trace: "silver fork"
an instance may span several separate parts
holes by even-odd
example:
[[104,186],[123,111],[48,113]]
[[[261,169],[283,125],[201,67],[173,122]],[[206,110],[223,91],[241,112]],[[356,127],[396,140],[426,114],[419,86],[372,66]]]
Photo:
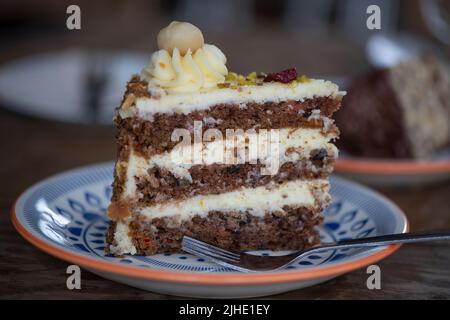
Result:
[[182,250],[186,252],[235,270],[243,272],[273,271],[283,269],[289,265],[313,253],[333,249],[342,249],[381,246],[396,244],[443,240],[450,240],[450,231],[442,231],[438,232],[429,232],[392,234],[365,238],[344,240],[336,242],[323,244],[304,250],[294,252],[287,255],[279,256],[262,256],[240,252],[229,251],[199,240],[186,236],[182,238]]

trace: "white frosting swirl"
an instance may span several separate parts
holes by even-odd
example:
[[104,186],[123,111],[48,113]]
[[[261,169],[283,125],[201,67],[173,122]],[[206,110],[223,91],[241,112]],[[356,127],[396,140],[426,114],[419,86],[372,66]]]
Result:
[[183,57],[177,47],[173,51],[172,56],[165,50],[160,50],[153,53],[149,65],[143,70],[142,74],[148,81],[150,85],[156,85],[165,89],[169,92],[194,92],[204,88],[209,88],[214,86],[218,83],[224,82],[226,76],[228,72],[226,65],[226,58],[220,49],[213,45],[205,44],[204,46],[196,50],[194,54],[189,50]]

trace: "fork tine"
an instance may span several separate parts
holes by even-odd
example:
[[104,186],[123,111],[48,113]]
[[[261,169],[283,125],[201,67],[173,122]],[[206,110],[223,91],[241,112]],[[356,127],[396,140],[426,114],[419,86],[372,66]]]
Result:
[[209,259],[214,258],[215,262],[217,260],[226,262],[231,263],[238,263],[238,260],[235,260],[231,258],[218,254],[205,248],[203,248],[189,244],[184,244],[182,247],[183,250],[198,256],[205,257],[205,256]]
[[239,255],[241,254],[230,251],[224,249],[205,242],[188,236],[184,236],[183,241],[187,241],[194,244],[209,248],[215,251],[219,251],[231,257],[237,258],[237,259],[241,256]]
[[182,249],[186,252],[205,259],[209,261],[228,268],[239,271],[244,272],[252,272],[252,270],[245,269],[240,267],[236,264],[230,263],[223,260],[221,260],[212,256],[202,253],[199,252],[194,249],[192,249],[189,247],[185,247]]
[[231,258],[238,259],[240,258],[240,254],[229,251],[221,248],[196,239],[192,238],[188,236],[184,236],[182,242],[184,243],[186,242],[191,243],[197,246],[201,246],[207,248],[216,252],[218,252]]
[[183,249],[185,251],[191,250],[191,251],[195,252],[196,255],[205,255],[209,257],[210,258],[215,258],[215,259],[231,263],[238,263],[238,261],[236,260],[231,259],[224,256],[219,255],[213,252],[196,247],[191,246],[187,245],[189,246],[184,246]]
[[229,261],[239,262],[239,258],[229,257],[231,256],[224,255],[220,252],[219,252],[212,250],[209,248],[197,245],[198,244],[188,242],[184,242],[182,245],[183,248],[187,247],[197,251],[206,253],[214,256],[221,259],[225,259]]
[[235,262],[239,262],[239,257],[234,257],[223,254],[222,252],[213,250],[213,249],[201,246],[191,243],[185,243],[184,242],[183,247],[188,247],[192,249],[200,252],[204,252],[215,256],[221,259],[224,259]]

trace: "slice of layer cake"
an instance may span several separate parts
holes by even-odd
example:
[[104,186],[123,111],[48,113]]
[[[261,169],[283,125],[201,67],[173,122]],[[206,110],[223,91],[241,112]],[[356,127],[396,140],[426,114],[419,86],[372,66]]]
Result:
[[342,149],[356,156],[386,158],[424,158],[436,151],[450,145],[450,81],[447,68],[431,56],[422,56],[388,69],[375,70],[357,77],[352,81],[347,95],[344,100],[345,108],[337,114],[336,121],[341,129],[342,135],[339,144]]
[[265,248],[274,250],[307,248],[320,242],[315,226],[322,222],[321,212],[330,202],[328,175],[332,170],[338,152],[332,142],[339,133],[330,116],[339,108],[343,94],[334,83],[297,76],[295,69],[267,75],[252,73],[245,77],[228,71],[224,54],[216,46],[204,44],[200,30],[190,24],[174,22],[161,31],[158,37],[159,50],[153,54],[149,66],[145,68],[140,76],[134,76],[130,81],[115,120],[118,130],[118,159],[116,163],[112,202],[108,210],[110,228],[107,235],[108,251],[113,254],[152,254],[169,251],[180,251],[183,234],[229,249],[244,250]]

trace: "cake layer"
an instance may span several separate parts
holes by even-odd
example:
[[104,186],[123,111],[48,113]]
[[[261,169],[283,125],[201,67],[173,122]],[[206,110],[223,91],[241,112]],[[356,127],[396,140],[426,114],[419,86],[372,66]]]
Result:
[[151,121],[144,118],[134,117],[126,118],[116,117],[116,124],[119,129],[118,140],[119,148],[126,146],[132,147],[140,154],[147,157],[169,151],[178,143],[178,139],[171,139],[175,129],[185,129],[191,132],[191,139],[194,138],[194,129],[197,121],[202,125],[200,133],[210,128],[217,128],[224,137],[228,129],[240,129],[245,131],[251,129],[272,129],[308,127],[313,128],[320,128],[325,132],[339,132],[329,117],[339,108],[341,97],[322,97],[302,101],[287,101],[278,103],[272,102],[261,104],[251,102],[241,105],[230,105],[224,104],[211,106],[208,110],[194,111],[189,114],[155,114]]
[[216,194],[233,191],[242,187],[249,188],[253,188],[265,185],[273,182],[278,184],[299,179],[307,180],[312,179],[326,179],[331,172],[335,161],[333,155],[327,154],[325,149],[315,150],[315,154],[309,159],[304,159],[294,162],[288,162],[281,165],[276,175],[261,175],[264,166],[259,163],[255,164],[226,165],[216,164],[205,166],[195,166],[189,169],[189,173],[192,179],[191,183],[183,179],[179,179],[166,170],[157,168],[153,168],[144,176],[136,178],[136,189],[137,201],[139,205],[152,205],[171,200],[178,200],[187,198],[198,195],[203,195]]
[[111,222],[106,241],[111,244],[109,252],[117,255],[128,254],[152,255],[156,253],[181,250],[181,241],[184,234],[216,245],[229,250],[251,250],[262,249],[285,250],[299,250],[308,248],[319,243],[319,236],[314,227],[322,222],[321,212],[302,207],[299,208],[286,208],[283,215],[268,213],[262,216],[256,216],[243,212],[231,212],[225,213],[214,211],[205,216],[195,216],[188,220],[180,221],[173,217],[167,217],[155,218],[151,220],[142,219],[137,215],[130,223],[118,222]]
[[[236,164],[261,162],[268,165],[275,160],[281,164],[298,160],[300,154],[307,159],[312,151],[323,148],[330,148],[330,153],[338,153],[330,141],[337,137],[335,133],[323,134],[320,129],[303,128],[295,129],[282,128],[276,131],[255,132],[238,136],[226,137],[222,140],[182,145],[170,151],[155,155],[149,158],[144,157],[132,150],[128,159],[128,177],[141,176],[154,167],[165,169],[177,177],[192,181],[189,171],[191,167],[198,165],[225,164]],[[293,148],[297,148],[297,153],[286,153]]]
[[[155,169],[162,173],[166,172],[175,177],[174,186],[192,184],[193,180],[191,171],[198,172],[200,166],[209,166],[213,164],[222,164],[222,170],[228,170],[227,167],[234,167],[236,172],[241,171],[236,169],[236,165],[249,164],[243,169],[260,175],[278,175],[279,167],[286,163],[304,160],[300,166],[306,176],[308,167],[313,175],[315,170],[320,171],[323,166],[316,168],[307,161],[312,157],[319,161],[320,155],[329,159],[337,158],[337,149],[330,141],[337,137],[334,133],[323,134],[320,129],[289,129],[285,128],[278,131],[276,135],[270,135],[259,132],[242,137],[240,143],[236,140],[232,144],[234,137],[224,141],[215,141],[194,146],[190,145],[157,155],[155,155],[148,159],[137,154],[132,149],[127,159],[120,164],[125,168],[126,172],[122,185],[116,185],[122,193],[122,198],[133,198],[136,191],[136,178],[148,178],[154,185],[158,184],[151,175],[155,173]],[[252,147],[253,153],[246,148]],[[333,164],[329,160],[326,164]],[[238,153],[237,148],[242,151]],[[208,182],[202,180],[203,184]],[[115,192],[120,191],[115,188]]]
[[246,104],[250,102],[258,104],[276,104],[287,101],[304,101],[321,97],[339,98],[346,92],[340,92],[337,86],[330,81],[310,79],[303,82],[293,81],[288,84],[284,84],[276,82],[266,82],[259,85],[242,85],[237,88],[223,87],[216,87],[192,93],[174,93],[168,94],[164,89],[154,86],[148,87],[148,83],[135,75],[128,86],[127,95],[132,95],[130,99],[119,109],[119,115],[123,118],[137,116],[149,119],[158,114],[182,114],[186,115],[195,112],[210,110],[212,106],[225,104],[230,105],[235,105]]
[[249,187],[243,187],[232,191],[219,194],[208,194],[204,195],[200,194],[187,199],[177,200],[169,200],[149,206],[140,205],[138,199],[113,200],[108,209],[108,215],[111,220],[123,220],[128,218],[134,214],[139,214],[150,219],[158,217],[171,216],[175,217],[180,220],[186,220],[196,215],[203,216],[207,215],[211,211],[221,211],[225,212],[238,211],[247,211],[254,215],[260,216],[266,212],[284,212],[284,207],[305,207],[314,208],[318,210],[323,208],[330,202],[329,189],[329,184],[327,179],[319,179],[303,180],[299,179],[282,183],[276,183],[272,180],[267,184],[253,188]]
[[149,219],[168,216],[175,217],[180,220],[186,220],[191,218],[196,215],[201,216],[205,216],[212,211],[230,212],[235,211],[244,212],[248,212],[256,216],[263,216],[265,212],[284,212],[283,207],[299,207],[322,208],[328,203],[330,199],[328,194],[329,184],[326,179],[315,179],[313,180],[298,180],[286,182],[282,184],[278,184],[272,183],[254,188],[241,188],[237,190],[220,194],[206,195],[199,195],[183,200],[168,201],[163,203],[147,207],[139,207],[133,208],[135,212]]

